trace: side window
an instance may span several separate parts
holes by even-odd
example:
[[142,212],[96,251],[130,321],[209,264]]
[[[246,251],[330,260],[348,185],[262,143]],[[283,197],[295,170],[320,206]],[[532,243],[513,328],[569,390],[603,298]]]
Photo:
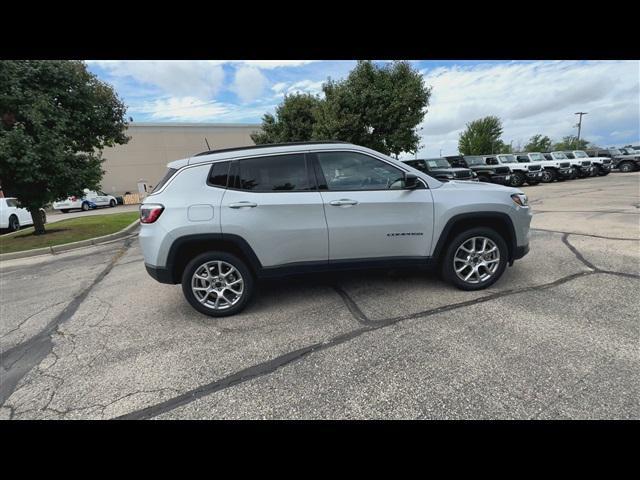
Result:
[[238,161],[238,179],[236,179],[235,188],[259,192],[282,191],[307,191],[311,190],[304,153],[254,158]]
[[17,207],[18,205],[16,200],[14,199],[7,199],[6,202],[7,206],[10,207]]
[[486,160],[486,164],[489,165],[498,165],[499,163],[497,159],[493,157],[488,157]]
[[227,188],[227,182],[230,162],[226,161],[224,162],[217,162],[212,165],[207,182],[207,184],[211,186],[215,186],[223,188]]
[[380,160],[355,152],[323,152],[317,154],[318,162],[325,179],[328,190],[344,191],[355,190],[379,190],[400,189],[404,188],[404,172]]

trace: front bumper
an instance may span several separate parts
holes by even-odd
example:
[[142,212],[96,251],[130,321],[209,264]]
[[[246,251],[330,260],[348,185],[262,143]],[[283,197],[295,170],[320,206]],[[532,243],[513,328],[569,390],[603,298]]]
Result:
[[494,183],[504,185],[509,185],[510,183],[511,177],[510,173],[505,175],[492,175],[491,178],[491,183]]
[[561,178],[568,179],[566,178],[571,178],[572,174],[572,171],[570,167],[566,168],[558,169],[558,174]]
[[541,171],[534,171],[532,172],[527,172],[526,175],[527,180],[537,181],[541,181],[543,177],[543,172]]
[[529,252],[530,248],[529,244],[527,244],[523,246],[517,246],[514,253],[513,257],[514,261],[522,258]]

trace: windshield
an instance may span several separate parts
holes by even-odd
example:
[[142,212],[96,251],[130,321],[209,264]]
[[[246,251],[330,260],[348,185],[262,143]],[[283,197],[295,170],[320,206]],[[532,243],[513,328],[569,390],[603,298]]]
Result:
[[622,152],[620,150],[616,149],[613,149],[609,150],[610,154],[615,155],[622,155]]
[[449,163],[446,159],[442,158],[438,158],[434,159],[429,159],[425,160],[425,161],[430,168],[449,168],[451,167]]
[[514,155],[500,155],[496,156],[499,158],[500,163],[517,163],[516,159]]
[[530,153],[529,156],[530,160],[535,161],[545,161],[545,160],[544,156],[540,153]]
[[485,162],[483,158],[478,156],[465,156],[464,159],[468,165],[485,165]]
[[583,151],[574,151],[574,156],[577,158],[588,158],[588,155]]
[[552,156],[555,160],[565,160],[569,158],[562,152],[554,152],[553,151]]

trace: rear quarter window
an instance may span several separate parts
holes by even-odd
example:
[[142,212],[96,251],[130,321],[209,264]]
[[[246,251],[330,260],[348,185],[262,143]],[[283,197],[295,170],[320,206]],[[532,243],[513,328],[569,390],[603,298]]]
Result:
[[177,171],[177,169],[171,168],[169,168],[162,179],[158,182],[154,188],[151,193],[154,193],[162,188]]

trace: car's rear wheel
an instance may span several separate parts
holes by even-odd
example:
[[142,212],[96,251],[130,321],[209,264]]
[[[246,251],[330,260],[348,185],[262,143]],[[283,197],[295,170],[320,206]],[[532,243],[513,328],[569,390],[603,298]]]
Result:
[[551,183],[556,178],[556,174],[555,171],[546,169],[544,170],[543,171],[542,182],[545,183]]
[[526,179],[525,175],[520,172],[516,172],[511,175],[510,183],[509,183],[511,187],[519,187],[523,185]]
[[629,162],[623,162],[625,163],[621,163],[618,168],[619,168],[620,172],[628,173],[633,171],[633,165]]
[[215,251],[202,254],[191,260],[184,270],[182,278],[182,288],[186,299],[195,309],[204,314],[215,317],[229,316],[238,313],[244,309],[252,297],[254,288],[253,276],[243,261],[234,255],[224,252]]
[[486,288],[496,282],[504,272],[508,259],[508,248],[504,239],[493,229],[482,227],[477,227],[465,231],[457,235],[449,245],[442,262],[442,275],[444,279],[462,290],[478,290]]
[[11,233],[12,232],[19,230],[20,226],[19,220],[18,220],[17,216],[13,215],[9,218],[8,229]]
[[82,203],[81,209],[83,210],[81,211],[88,211],[89,209],[89,204],[85,202],[86,203]]

